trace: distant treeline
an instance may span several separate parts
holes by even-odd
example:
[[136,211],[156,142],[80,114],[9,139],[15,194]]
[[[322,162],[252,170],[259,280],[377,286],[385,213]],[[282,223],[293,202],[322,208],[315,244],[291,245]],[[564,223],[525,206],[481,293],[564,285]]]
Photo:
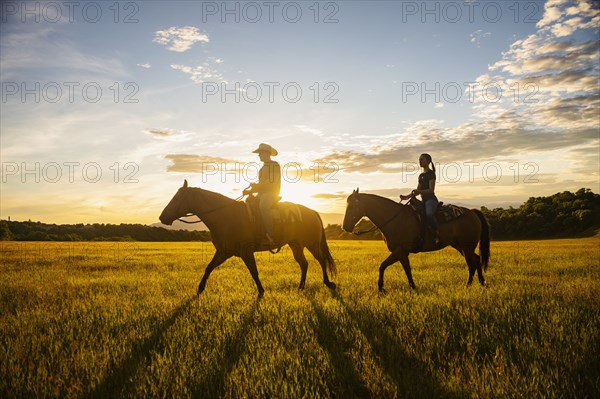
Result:
[[[524,204],[517,208],[511,207],[507,209],[501,208],[489,209],[483,206],[481,210],[491,226],[491,233],[492,239],[502,240],[571,237],[580,236],[600,225],[600,194],[595,194],[589,189],[583,188],[574,193],[567,191],[559,193],[546,197],[530,197]],[[328,225],[326,229],[328,239],[348,239],[377,240],[383,238],[378,230],[374,232],[359,236],[344,232],[340,225]],[[355,231],[367,231],[374,225],[368,220],[362,220]]]
[[[567,191],[555,194],[548,197],[531,197],[518,208],[496,208],[492,210],[485,207],[481,209],[491,226],[492,238],[501,240],[570,237],[579,236],[600,225],[600,195],[594,193],[589,189],[583,188],[574,193]],[[0,225],[0,240],[37,241],[211,241],[211,236],[209,231],[168,230],[164,228],[137,224],[84,224],[66,225],[46,224],[39,222],[19,222],[1,220]],[[327,239],[379,240],[383,238],[379,230],[358,236],[343,231],[340,225],[327,225],[325,229]],[[365,218],[357,225],[356,231],[367,231],[374,225]]]
[[204,231],[170,230],[160,227],[149,226],[140,224],[84,224],[64,225],[48,224],[28,221],[22,222],[1,220],[0,225],[0,240],[35,241],[210,241],[210,232]]
[[492,210],[482,207],[481,209],[492,227],[492,239],[519,239],[538,238],[571,237],[579,236],[589,231],[600,224],[600,195],[594,193],[589,189],[582,188],[574,193],[566,191],[546,197],[531,197],[522,205],[518,208],[509,207],[508,209],[498,208]]

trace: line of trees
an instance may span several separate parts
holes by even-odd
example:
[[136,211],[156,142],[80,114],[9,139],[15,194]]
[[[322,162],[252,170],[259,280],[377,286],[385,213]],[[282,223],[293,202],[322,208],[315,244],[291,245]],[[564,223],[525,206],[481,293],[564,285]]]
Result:
[[47,224],[29,221],[23,222],[1,220],[0,225],[0,240],[35,241],[210,241],[210,232],[204,231],[170,230],[160,227],[149,226],[140,224],[83,224],[65,225]]
[[546,197],[531,197],[522,205],[518,208],[509,207],[508,209],[498,208],[492,210],[482,207],[481,209],[492,227],[492,239],[515,239],[538,238],[567,237],[579,236],[586,233],[591,233],[600,223],[600,195],[594,193],[589,189],[582,188],[574,193],[566,191]]
[[[589,189],[583,188],[574,193],[566,191],[546,197],[532,197],[519,207],[489,209],[483,206],[481,209],[491,226],[492,238],[498,240],[548,238],[581,236],[592,231],[600,225],[600,195],[594,193]],[[7,221],[1,220],[0,225],[0,240],[39,241],[211,241],[211,236],[209,231],[168,230],[163,228],[138,224],[90,224],[60,225],[29,221],[25,222]],[[343,231],[340,225],[335,224],[325,227],[327,239],[345,239],[378,240],[384,239],[379,230],[358,236]],[[360,221],[357,231],[366,231],[373,227],[372,223],[367,219]]]

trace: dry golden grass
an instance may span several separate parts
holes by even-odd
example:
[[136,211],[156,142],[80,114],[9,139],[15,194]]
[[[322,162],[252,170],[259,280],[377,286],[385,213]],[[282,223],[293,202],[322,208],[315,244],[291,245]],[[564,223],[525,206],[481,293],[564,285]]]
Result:
[[229,397],[268,397],[289,398],[312,397],[600,397],[600,238],[588,239],[492,243],[492,260],[486,276],[489,286],[464,288],[468,273],[463,259],[451,249],[411,257],[417,292],[411,292],[400,265],[392,265],[386,273],[386,296],[377,292],[378,265],[388,255],[383,242],[332,241],[329,245],[338,264],[337,291],[331,291],[322,284],[320,267],[311,257],[306,289],[298,292],[300,271],[288,249],[277,255],[257,254],[260,277],[267,292],[259,302],[254,284],[242,261],[231,259],[214,271],[201,298],[195,296],[196,287],[213,250],[211,243],[0,243],[0,397]]

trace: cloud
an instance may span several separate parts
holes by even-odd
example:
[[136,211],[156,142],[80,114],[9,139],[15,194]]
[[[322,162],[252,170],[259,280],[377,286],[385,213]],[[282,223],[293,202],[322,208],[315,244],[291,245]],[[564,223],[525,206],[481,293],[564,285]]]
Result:
[[590,65],[590,61],[598,60],[597,45],[597,41],[588,41],[584,43],[576,44],[570,41],[560,42],[556,42],[540,37],[535,37],[526,41],[519,41],[514,43],[508,53],[504,54],[503,59],[497,62],[490,67],[491,70],[498,70],[516,75],[521,75],[581,68]]
[[547,126],[553,128],[560,128],[566,131],[577,129],[592,129],[596,127],[597,138],[600,138],[600,129],[598,126],[598,118],[600,106],[600,93],[597,92],[568,98],[555,98],[548,101],[532,107],[531,119],[540,126]]
[[556,22],[560,20],[562,15],[559,5],[566,4],[567,0],[563,0],[557,1],[550,0],[546,2],[543,18],[535,25],[539,28],[546,26]]
[[192,137],[197,136],[197,133],[178,129],[168,128],[145,128],[144,132],[156,138],[168,138],[166,137],[176,138],[174,137],[188,139]]
[[[525,128],[558,134],[557,129],[565,129],[559,133],[568,138],[571,130],[598,132],[598,115],[600,108],[598,79],[599,45],[595,37],[600,26],[600,10],[591,6],[589,1],[550,0],[545,5],[544,18],[537,24],[538,30],[524,39],[516,40],[497,62],[489,66],[489,70],[498,73],[494,77],[484,74],[477,78],[477,83],[484,84],[489,80],[497,83],[505,95],[502,100],[494,104],[487,104],[481,99],[477,99],[475,107],[478,117],[498,117],[510,110]],[[557,137],[550,135],[551,142]],[[577,143],[571,142],[571,147]]]
[[173,136],[177,134],[175,131],[169,130],[149,129],[148,129],[144,131],[146,132],[146,133],[158,138],[162,138],[169,137]]
[[200,32],[198,28],[191,26],[185,26],[183,27],[171,27],[165,30],[157,31],[153,40],[155,42],[167,46],[168,50],[176,52],[184,52],[190,49],[195,43],[200,42],[208,43],[209,39],[208,35]]
[[335,200],[346,200],[349,195],[349,193],[339,192],[337,193],[319,193],[312,195],[312,198],[320,199]]
[[[67,73],[71,79],[74,73],[80,74],[84,73],[91,74],[98,79],[98,75],[108,77],[114,81],[115,78],[128,75],[126,69],[121,61],[108,55],[95,56],[83,49],[78,48],[76,44],[67,37],[66,24],[16,24],[3,27],[0,37],[1,67],[2,79],[10,79],[23,76],[25,71],[33,71],[38,72],[47,79],[51,73]],[[61,79],[68,79],[63,76]]]
[[[414,131],[406,131],[403,137],[418,136],[417,140],[412,139],[409,144],[402,138],[385,146],[373,146],[363,151],[346,150],[332,152],[315,161],[324,164],[335,164],[345,173],[387,173],[410,172],[409,168],[415,163],[415,157],[424,152],[436,154],[434,161],[445,163],[467,160],[475,162],[484,162],[520,154],[541,153],[572,148],[584,145],[593,146],[598,140],[598,129],[588,124],[568,130],[562,129],[557,132],[551,132],[545,127],[537,128],[526,119],[512,112],[507,112],[494,119],[480,122],[471,122],[454,128],[442,129],[432,132],[420,134]],[[567,108],[562,110],[546,109],[547,113],[557,121],[560,117],[567,118],[572,109]],[[398,165],[391,168],[387,165]]]
[[[562,0],[548,0],[545,5],[544,16],[536,25],[538,28],[549,29],[558,37],[566,36],[574,32],[575,29],[586,29],[598,24],[598,7],[594,8],[590,0],[580,0],[576,1]],[[588,22],[582,23],[584,19],[589,19]]]
[[218,157],[200,155],[186,154],[169,154],[164,157],[172,163],[166,167],[168,172],[180,172],[203,173],[215,173],[221,166],[241,163],[239,161]]
[[[209,175],[242,177],[245,180],[256,180],[258,177],[258,172],[262,165],[262,163],[255,161],[247,162],[215,156],[192,154],[168,154],[163,157],[171,162],[166,168],[167,172],[174,172],[197,173]],[[335,178],[339,168],[334,164],[311,164],[309,168],[299,162],[280,163],[283,181],[292,182],[301,181],[314,183],[330,181]]]
[[481,45],[481,39],[484,38],[489,37],[491,36],[491,32],[483,32],[483,30],[477,30],[469,35],[470,37],[470,42],[475,44],[479,49]]
[[207,64],[194,67],[178,64],[172,64],[171,68],[178,70],[190,76],[191,80],[196,83],[211,82],[220,82],[227,83],[221,72],[215,69],[210,68]]
[[311,127],[306,125],[294,125],[293,127],[299,130],[300,132],[314,135],[318,137],[322,137],[325,136],[324,132],[320,129]]
[[[451,127],[445,127],[444,121],[432,119],[415,122],[392,134],[376,136],[370,135],[359,136],[323,131],[307,125],[297,124],[293,126],[296,130],[313,135],[336,149],[313,154],[316,165],[328,165],[329,169],[318,170],[320,174],[339,172],[336,177],[352,174],[353,181],[376,181],[370,174],[378,174],[378,178],[400,173],[415,173],[416,159],[420,153],[427,152],[432,154],[436,163],[448,164],[455,162],[518,162],[522,164],[533,162],[547,162],[551,167],[538,175],[544,190],[559,189],[570,180],[569,174],[576,171],[595,170],[598,166],[597,150],[599,143],[598,115],[600,108],[600,90],[598,86],[598,43],[591,31],[600,27],[599,13],[588,2],[552,1],[546,3],[545,20],[538,25],[538,31],[513,43],[486,72],[475,79],[482,86],[490,82],[498,83],[503,95],[496,103],[480,97],[473,104],[474,114],[470,121]],[[202,171],[202,162],[231,163],[236,161],[211,157],[183,155],[173,159],[168,171]],[[185,73],[197,82],[224,78],[211,64],[206,63],[197,67],[178,65],[171,66]],[[513,175],[506,176],[490,188],[487,181],[478,180],[471,184],[493,200],[496,188],[514,185]],[[316,199],[342,199],[348,195],[340,192],[315,194]],[[470,35],[471,41],[479,46],[481,38],[490,37],[490,33],[479,30]],[[552,174],[552,162],[559,162],[565,162],[564,173]],[[533,189],[540,190],[541,186],[514,187],[514,194]],[[397,195],[398,189],[394,190],[380,194],[391,197]],[[312,170],[302,168],[302,175],[312,176]],[[590,172],[585,176],[591,181],[599,176]]]
[[138,66],[145,69],[149,69],[151,68],[151,64],[150,63],[138,64],[140,63],[136,64]]

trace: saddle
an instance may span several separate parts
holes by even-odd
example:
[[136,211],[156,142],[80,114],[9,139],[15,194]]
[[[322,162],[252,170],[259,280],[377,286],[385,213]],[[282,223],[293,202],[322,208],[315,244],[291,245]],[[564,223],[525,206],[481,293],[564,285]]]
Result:
[[[442,224],[447,223],[456,219],[460,217],[465,214],[469,210],[466,208],[457,206],[450,204],[446,205],[445,206],[443,202],[439,202],[438,207],[435,214],[438,224]],[[408,204],[416,213],[419,220],[425,221],[425,208],[423,202],[413,197],[408,203]]]
[[[277,235],[277,230],[281,230],[281,225],[288,224],[298,223],[302,222],[301,210],[297,204],[289,202],[276,202],[270,210],[276,235]],[[246,201],[246,208],[250,219],[255,228],[255,233],[257,237],[261,237],[263,234],[263,228],[259,205],[260,202],[256,196],[249,196]]]
[[[428,228],[425,211],[425,207],[423,202],[413,197],[408,203],[408,204],[413,210],[419,222],[420,228],[420,236],[414,248],[414,252],[420,252],[423,248],[426,234],[431,235],[430,229]],[[455,220],[465,214],[468,210],[467,208],[456,206],[451,204],[445,205],[441,202],[439,202],[435,213],[436,219],[439,225]]]

